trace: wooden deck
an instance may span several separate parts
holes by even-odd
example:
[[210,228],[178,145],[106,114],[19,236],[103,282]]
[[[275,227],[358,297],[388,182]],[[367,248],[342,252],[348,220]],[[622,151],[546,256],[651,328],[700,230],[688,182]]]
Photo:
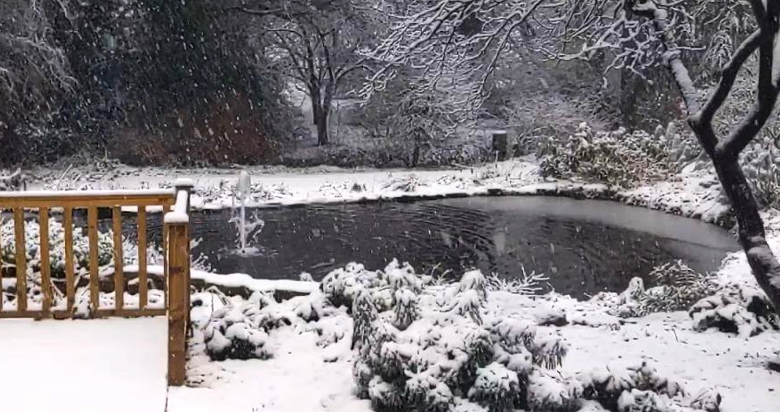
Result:
[[0,396],[4,410],[19,412],[55,411],[60,412],[161,412],[165,410],[167,387],[167,353],[168,323],[165,317],[130,319],[116,318],[83,320],[37,321],[29,319],[3,319],[0,323],[3,349],[0,353]]

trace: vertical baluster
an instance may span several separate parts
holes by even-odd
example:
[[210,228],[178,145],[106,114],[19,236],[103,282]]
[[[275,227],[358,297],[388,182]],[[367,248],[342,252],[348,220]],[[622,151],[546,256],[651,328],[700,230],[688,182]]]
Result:
[[[167,301],[167,286],[169,278],[168,266],[168,262],[169,230],[168,225],[163,224],[163,239],[162,243],[163,253],[163,264],[164,270],[162,286],[163,284],[163,294],[164,302]],[[163,205],[163,221],[165,216],[171,209],[171,205]]]
[[39,214],[40,238],[40,260],[41,282],[42,296],[43,300],[42,305],[42,316],[47,317],[51,315],[50,311],[53,301],[52,286],[50,274],[49,231],[49,211],[48,207],[39,207]]
[[146,210],[145,206],[139,206],[137,219],[138,235],[138,262],[139,266],[138,273],[138,281],[139,289],[138,293],[139,297],[139,310],[144,310],[148,302],[147,265],[147,231]]
[[73,307],[75,303],[75,283],[74,268],[73,235],[73,208],[67,205],[64,209],[64,231],[65,253],[66,294],[67,304],[67,310],[69,314],[72,313]]
[[20,207],[15,207],[14,212],[15,240],[16,277],[17,279],[16,289],[17,293],[17,310],[20,314],[26,312],[27,308],[26,265],[26,260],[24,216],[24,209]]
[[114,264],[115,262],[114,279],[115,301],[115,309],[118,314],[122,312],[124,307],[124,282],[123,269],[124,259],[123,261],[122,227],[121,208],[117,206],[113,208],[112,212],[113,228]]
[[89,249],[89,270],[90,278],[89,282],[90,286],[90,302],[91,310],[93,314],[100,308],[99,295],[99,291],[100,287],[99,280],[98,234],[97,229],[98,211],[96,206],[88,206],[88,227]]

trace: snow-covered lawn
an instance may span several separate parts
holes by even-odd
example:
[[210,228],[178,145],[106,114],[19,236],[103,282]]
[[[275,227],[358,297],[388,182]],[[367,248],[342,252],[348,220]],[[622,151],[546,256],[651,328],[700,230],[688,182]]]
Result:
[[166,381],[167,359],[167,320],[163,317],[153,318],[62,321],[42,321],[7,319],[0,320],[0,401],[3,411],[26,412],[54,411],[63,412],[161,412],[165,410],[167,385]]

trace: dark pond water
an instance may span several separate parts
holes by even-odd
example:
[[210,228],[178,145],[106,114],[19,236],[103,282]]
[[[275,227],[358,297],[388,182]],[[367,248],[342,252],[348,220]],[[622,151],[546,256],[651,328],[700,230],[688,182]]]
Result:
[[[655,265],[680,258],[699,271],[716,270],[727,252],[739,249],[736,242],[725,230],[701,222],[610,202],[543,197],[476,197],[404,203],[388,202],[364,204],[315,205],[301,207],[247,210],[247,216],[257,215],[266,225],[250,234],[249,244],[259,252],[247,257],[236,252],[237,226],[229,222],[234,212],[230,210],[199,212],[192,217],[192,236],[203,240],[192,252],[207,256],[212,268],[221,273],[243,272],[257,278],[276,278],[297,279],[301,272],[310,272],[317,281],[333,269],[352,261],[364,263],[369,269],[382,268],[394,258],[409,262],[422,272],[449,270],[459,274],[466,268],[476,268],[508,278],[519,276],[522,268],[549,276],[549,285],[559,292],[581,297],[605,290],[622,291],[633,276],[646,277]],[[150,217],[150,226],[160,226],[158,215]]]

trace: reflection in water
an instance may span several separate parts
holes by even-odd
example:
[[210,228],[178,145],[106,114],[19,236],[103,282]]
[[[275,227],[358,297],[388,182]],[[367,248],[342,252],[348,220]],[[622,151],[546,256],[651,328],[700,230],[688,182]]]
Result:
[[192,218],[192,236],[203,240],[193,252],[205,254],[214,269],[221,273],[244,272],[258,278],[296,278],[303,270],[320,279],[331,270],[352,261],[364,263],[369,269],[381,268],[394,258],[412,263],[418,271],[451,270],[459,274],[466,268],[476,267],[487,273],[493,272],[507,278],[520,277],[522,264],[528,272],[543,273],[549,277],[550,286],[559,292],[579,297],[605,290],[623,290],[633,276],[646,276],[653,266],[680,257],[697,270],[714,270],[728,251],[737,249],[736,243],[725,230],[696,221],[607,202],[541,197],[483,197],[400,203],[322,205],[277,209],[260,209],[259,215],[265,223],[261,234],[254,239],[263,253],[246,257],[224,252],[235,248],[236,228],[228,223],[230,211],[196,213]]

